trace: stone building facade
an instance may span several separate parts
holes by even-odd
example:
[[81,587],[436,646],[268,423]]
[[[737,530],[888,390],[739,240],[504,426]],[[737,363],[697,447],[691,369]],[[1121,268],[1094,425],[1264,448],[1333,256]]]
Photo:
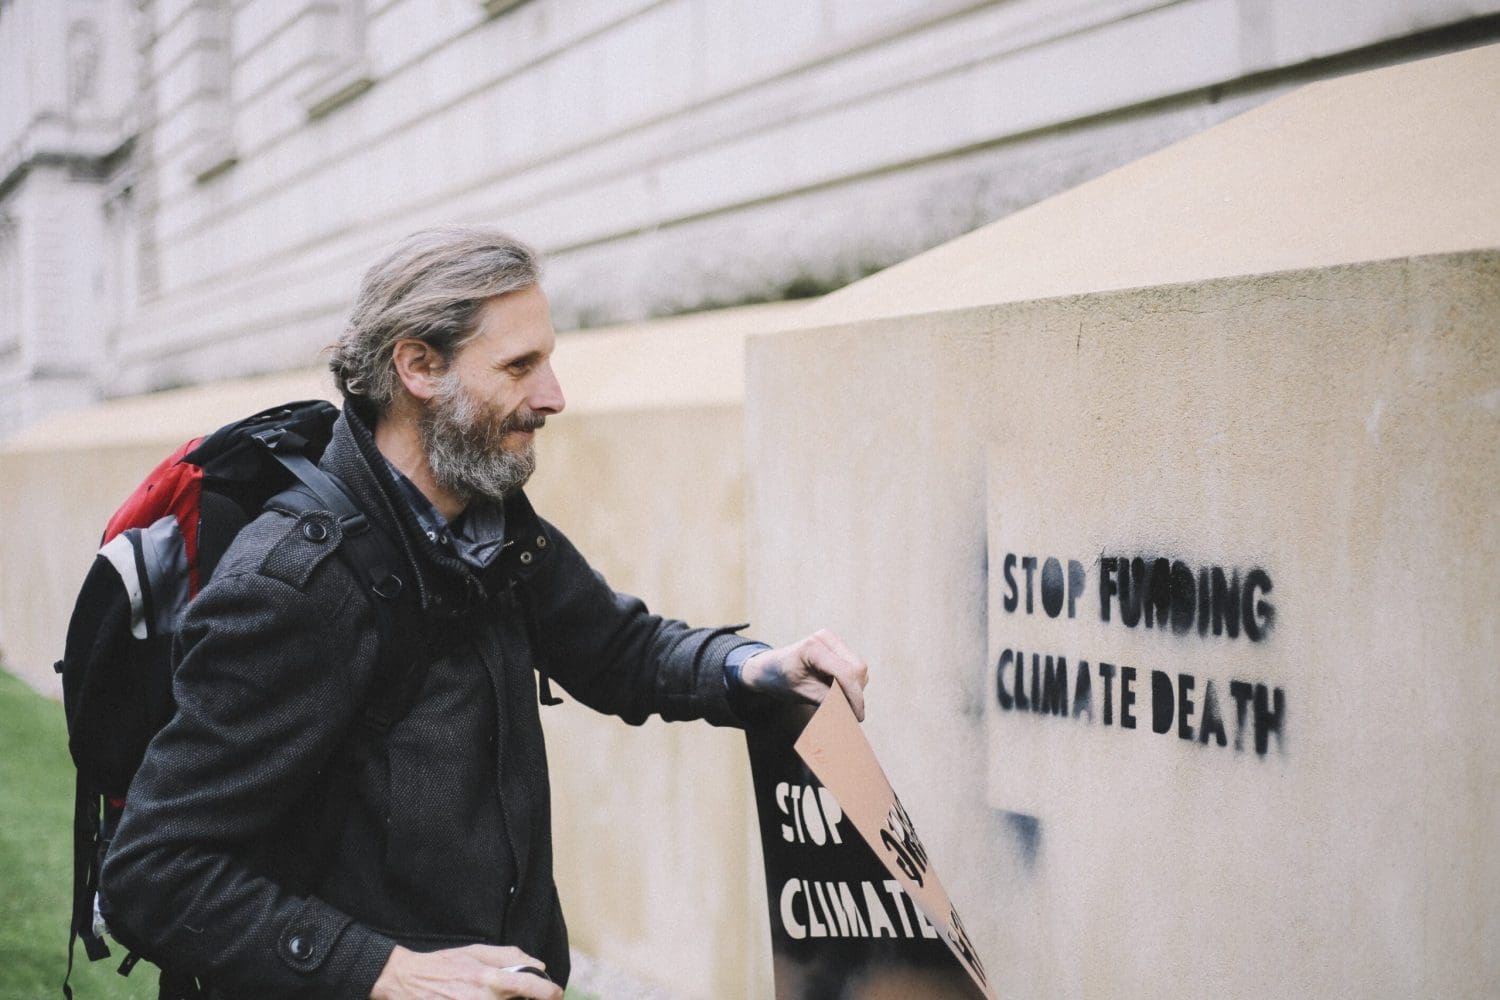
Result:
[[1456,48],[1500,35],[1493,0],[946,0],[0,0],[0,435],[89,400],[307,365],[336,337],[360,271],[386,242],[422,225],[462,219],[503,225],[549,252],[549,286],[561,329],[826,291],[1119,165],[1309,79]]

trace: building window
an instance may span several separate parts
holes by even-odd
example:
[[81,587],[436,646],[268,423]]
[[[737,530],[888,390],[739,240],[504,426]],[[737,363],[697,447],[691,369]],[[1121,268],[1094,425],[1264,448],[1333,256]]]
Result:
[[313,60],[319,71],[315,82],[300,94],[310,119],[318,119],[351,101],[373,86],[374,78],[368,59],[366,45],[367,13],[365,0],[337,0],[321,4],[309,14],[316,20],[313,32],[317,47]]
[[233,141],[231,87],[232,53],[230,35],[231,10],[229,0],[196,0],[196,16],[187,22],[195,33],[190,46],[194,98],[181,112],[192,117],[191,140],[185,159],[188,170],[201,182],[208,182],[238,162]]
[[103,200],[104,218],[104,246],[102,302],[100,312],[103,321],[105,354],[110,355],[115,348],[120,330],[135,317],[141,295],[142,281],[139,264],[139,244],[140,238],[133,173],[127,171],[112,181],[106,188]]

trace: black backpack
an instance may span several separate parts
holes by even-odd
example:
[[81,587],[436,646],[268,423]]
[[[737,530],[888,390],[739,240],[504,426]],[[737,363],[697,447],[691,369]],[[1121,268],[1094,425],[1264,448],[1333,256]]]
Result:
[[[109,957],[96,902],[100,869],[149,741],[176,711],[171,691],[171,644],[184,607],[209,579],[235,536],[264,509],[272,507],[295,515],[321,510],[338,516],[342,529],[341,557],[372,595],[382,638],[375,694],[366,705],[356,738],[343,754],[349,767],[384,736],[420,683],[415,588],[405,587],[406,561],[399,544],[365,518],[338,480],[316,466],[331,436],[338,409],[322,400],[291,403],[261,412],[185,444],[159,464],[109,520],[96,558],[77,598],[58,671],[62,675],[70,751],[77,769],[74,827],[74,878],[67,972],[62,991],[70,1000],[74,945],[81,939],[90,961]],[[161,973],[161,1000],[201,997],[201,986],[168,968]],[[119,967],[127,975],[139,957],[132,951]]]

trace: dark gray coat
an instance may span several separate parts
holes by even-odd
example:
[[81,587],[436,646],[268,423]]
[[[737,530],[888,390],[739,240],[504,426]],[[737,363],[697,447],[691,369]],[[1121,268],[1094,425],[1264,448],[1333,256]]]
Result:
[[[122,822],[102,872],[102,894],[107,919],[121,941],[150,957],[211,981],[217,993],[234,997],[366,998],[395,942],[421,950],[478,942],[515,945],[544,960],[556,979],[567,981],[567,935],[553,882],[548,781],[534,669],[542,669],[582,703],[638,724],[649,715],[738,725],[727,699],[722,665],[730,650],[748,641],[727,630],[700,630],[652,615],[638,600],[613,592],[559,531],[537,518],[522,496],[507,504],[507,550],[482,575],[440,550],[420,531],[361,421],[345,412],[322,463],[348,485],[365,514],[403,541],[414,571],[428,643],[427,675],[417,699],[372,752],[350,768],[346,749],[370,696],[380,638],[371,599],[336,553],[340,526],[330,515],[266,513],[239,535],[210,583],[188,608],[179,632],[174,690],[178,713],[156,737],[132,786]],[[326,533],[302,530],[307,520],[321,520]]]

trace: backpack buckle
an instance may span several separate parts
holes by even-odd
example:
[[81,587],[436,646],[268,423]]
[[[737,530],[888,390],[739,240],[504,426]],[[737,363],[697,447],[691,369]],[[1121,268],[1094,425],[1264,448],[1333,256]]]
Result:
[[275,452],[287,432],[283,426],[266,430],[254,432],[250,435],[252,439],[271,452]]
[[250,434],[252,438],[272,453],[285,452],[299,455],[304,453],[308,443],[307,439],[285,427],[277,427]]

